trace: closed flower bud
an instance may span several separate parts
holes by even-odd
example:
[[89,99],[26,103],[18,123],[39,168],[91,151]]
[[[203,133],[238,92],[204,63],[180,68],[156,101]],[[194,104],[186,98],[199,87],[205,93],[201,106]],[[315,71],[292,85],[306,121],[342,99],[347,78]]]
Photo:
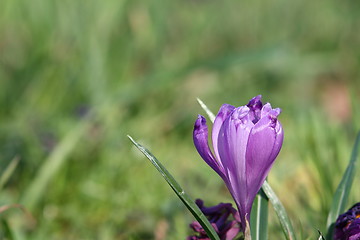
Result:
[[200,115],[196,121],[194,127],[193,138],[195,146],[200,155],[211,168],[222,178],[234,199],[238,209],[241,221],[243,232],[249,220],[251,208],[255,197],[262,185],[281,148],[283,140],[283,131],[282,126],[277,118],[281,111],[279,108],[273,109],[269,103],[263,104],[261,101],[261,96],[255,96],[247,105],[238,107],[225,104],[221,107],[215,119],[212,129],[212,139],[213,153],[210,149],[208,142],[208,129],[205,118]]

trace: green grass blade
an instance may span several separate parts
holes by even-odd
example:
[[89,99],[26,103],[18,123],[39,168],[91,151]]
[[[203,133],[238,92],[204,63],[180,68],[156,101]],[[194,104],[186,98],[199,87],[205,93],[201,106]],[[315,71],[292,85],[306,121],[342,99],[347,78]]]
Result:
[[46,190],[49,183],[55,175],[65,163],[68,158],[69,154],[74,150],[81,138],[84,134],[90,122],[88,118],[87,118],[75,126],[73,130],[69,132],[48,157],[44,162],[38,172],[36,176],[30,183],[28,188],[25,190],[21,199],[21,203],[27,207],[31,211],[35,206],[38,202]]
[[322,231],[318,230],[319,237],[318,240],[325,240],[325,238],[321,232]]
[[203,101],[198,98],[197,99],[197,100],[200,105],[207,114],[211,121],[213,123],[215,119],[215,116],[211,111],[205,104]]
[[16,168],[19,162],[20,158],[17,156],[13,158],[9,164],[0,177],[0,190],[2,189],[12,175]]
[[1,240],[3,236],[6,239],[11,240],[15,240],[14,235],[8,223],[5,219],[2,219],[1,222],[2,227],[0,233]]
[[338,186],[334,195],[330,211],[328,216],[327,223],[327,239],[332,239],[333,230],[334,224],[339,214],[345,211],[345,209],[347,202],[349,193],[354,179],[355,171],[355,167],[356,161],[358,157],[358,153],[360,142],[360,132],[358,132],[356,140],[353,148],[351,157],[349,163],[340,183]]
[[278,217],[280,222],[286,239],[289,240],[295,240],[296,238],[293,228],[293,227],[288,216],[284,207],[270,186],[267,181],[265,181],[262,187],[266,195],[269,199]]
[[252,208],[250,221],[250,225],[252,240],[267,240],[268,214],[268,202],[269,200],[262,189],[261,188],[255,199]]
[[217,234],[205,216],[198,207],[195,203],[190,197],[182,188],[173,177],[161,163],[157,160],[155,156],[150,153],[147,149],[138,143],[132,138],[129,135],[128,137],[132,142],[150,161],[161,174],[170,186],[188,209],[196,219],[201,225],[207,234],[210,239],[215,240],[220,240]]

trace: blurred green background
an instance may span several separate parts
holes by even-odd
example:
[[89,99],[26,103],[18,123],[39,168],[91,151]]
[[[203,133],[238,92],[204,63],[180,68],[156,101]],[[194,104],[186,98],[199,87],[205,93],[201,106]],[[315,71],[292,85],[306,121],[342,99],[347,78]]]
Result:
[[[356,132],[360,127],[360,1],[300,1],[270,0],[266,1],[196,0],[103,0],[1,0],[0,5],[0,177],[0,205],[22,203],[32,217],[15,208],[1,213],[1,238],[9,238],[9,229],[15,239],[184,239],[190,232],[187,226],[193,219],[155,169],[132,145],[125,135],[129,134],[146,146],[157,156],[193,198],[201,197],[207,205],[233,201],[219,178],[201,159],[192,144],[192,128],[197,114],[204,114],[195,97],[202,99],[214,113],[224,103],[243,106],[253,96],[262,94],[264,101],[283,109],[280,119],[286,132],[283,148],[269,176],[269,181],[289,212],[300,239],[315,239],[318,229],[325,231],[325,223],[332,196],[348,161]],[[275,215],[271,210],[270,239],[282,239],[282,233]],[[360,179],[357,175],[348,207],[360,199],[357,183]],[[14,171],[6,167],[18,160],[18,164]]]

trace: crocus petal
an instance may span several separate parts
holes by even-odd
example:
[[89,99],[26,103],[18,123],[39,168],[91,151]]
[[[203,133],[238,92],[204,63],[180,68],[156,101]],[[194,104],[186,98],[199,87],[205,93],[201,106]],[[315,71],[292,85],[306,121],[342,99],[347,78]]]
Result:
[[261,110],[263,106],[262,102],[261,101],[261,95],[259,95],[251,99],[247,105],[248,108],[249,106],[250,111],[249,113],[251,121],[254,123],[255,123],[260,119],[261,115]]
[[249,136],[246,155],[247,189],[248,187],[247,212],[251,207],[252,203],[257,193],[261,187],[273,163],[281,148],[283,140],[283,133],[281,125],[276,118],[277,111],[269,111],[266,117],[262,118],[256,123]]
[[261,118],[263,118],[268,115],[268,114],[272,109],[271,105],[270,103],[266,103],[261,110],[261,115],[260,113]]
[[225,240],[232,240],[236,237],[240,230],[240,228],[233,225],[236,225],[236,222],[232,222],[231,224],[232,224],[230,229],[227,232],[225,238]]
[[215,155],[217,159],[220,159],[218,151],[218,137],[220,130],[220,129],[224,122],[235,108],[234,106],[227,104],[223,104],[220,109],[215,119],[212,130],[212,142],[214,150]]
[[356,240],[360,239],[360,218],[355,218],[357,219],[354,219],[352,223],[351,223],[346,231],[346,236],[347,236],[349,240]]
[[198,152],[208,165],[222,177],[223,177],[223,170],[221,166],[219,164],[214,157],[209,147],[208,142],[208,128],[206,123],[206,119],[203,116],[199,115],[197,120],[196,121],[194,126],[193,137],[194,144]]
[[204,203],[200,203],[200,206],[198,202],[196,202],[196,203],[205,215],[210,215],[218,212],[222,210],[220,209],[227,208],[231,208],[231,203],[221,203],[215,206],[210,207],[206,207],[202,204]]
[[260,95],[258,95],[256,96],[251,99],[247,105],[247,107],[249,107],[251,111],[257,110],[261,110],[263,105],[261,101],[262,96]]
[[245,106],[235,109],[224,123],[220,131],[218,142],[220,158],[222,162],[227,180],[226,183],[237,205],[240,212],[241,222],[245,229],[246,201],[247,194],[248,189],[246,187],[246,164],[245,157],[248,139],[251,130],[254,124],[252,122],[249,118],[249,108]]
[[[202,212],[207,218],[217,233],[221,240],[233,240],[236,236],[240,230],[240,228],[237,216],[238,214],[236,210],[232,206],[232,204],[228,203],[221,203],[215,206],[211,207],[205,207],[204,203],[201,199],[197,199],[196,203]],[[195,240],[210,240],[205,231],[198,222],[194,222],[189,225],[196,233],[198,235],[187,237],[188,240],[194,239]]]
[[360,202],[353,206],[347,211],[343,214],[339,215],[336,221],[334,231],[334,240],[356,240],[360,239]]

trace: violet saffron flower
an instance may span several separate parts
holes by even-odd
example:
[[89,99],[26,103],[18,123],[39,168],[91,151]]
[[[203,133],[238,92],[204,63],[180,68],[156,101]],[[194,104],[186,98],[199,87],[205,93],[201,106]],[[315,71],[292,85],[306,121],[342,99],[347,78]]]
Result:
[[267,103],[263,105],[261,101],[261,96],[259,95],[250,100],[247,105],[236,108],[228,104],[222,105],[215,119],[212,130],[212,142],[214,153],[211,152],[208,142],[208,128],[206,124],[206,120],[203,116],[199,115],[194,127],[193,138],[195,146],[200,155],[211,168],[222,178],[234,199],[239,211],[243,233],[249,223],[251,208],[255,197],[266,178],[271,167],[281,148],[283,140],[283,130],[281,125],[277,118],[281,111],[279,108],[272,109],[271,105]]
[[[215,206],[211,207],[205,207],[203,201],[197,198],[196,203],[200,209],[208,219],[211,224],[219,236],[221,240],[233,240],[240,231],[240,221],[238,212],[233,208],[231,203],[221,203]],[[202,227],[199,222],[195,221],[189,225],[198,235],[189,236],[186,240],[210,240],[205,231]]]
[[340,215],[339,216],[335,224],[334,233],[334,240],[356,240],[360,239],[360,202],[351,207],[347,212],[346,212]]

